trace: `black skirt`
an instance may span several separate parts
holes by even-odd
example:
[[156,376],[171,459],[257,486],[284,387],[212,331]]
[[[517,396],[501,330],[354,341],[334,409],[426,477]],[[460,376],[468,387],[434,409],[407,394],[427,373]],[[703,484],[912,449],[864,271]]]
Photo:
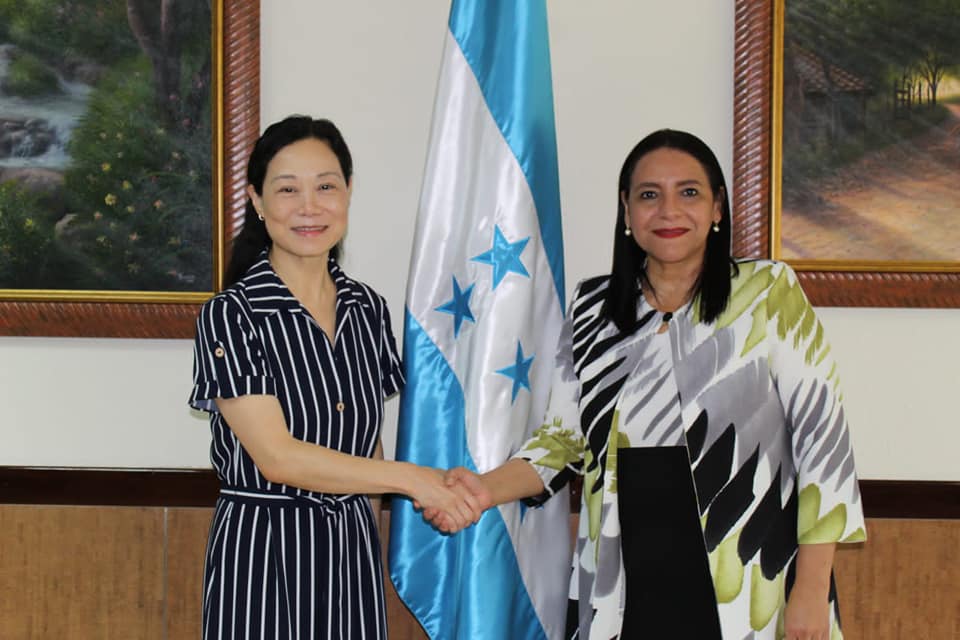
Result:
[[716,601],[686,447],[628,448],[618,450],[617,479],[622,552],[626,579],[626,600],[621,639],[676,638],[707,640],[722,638]]

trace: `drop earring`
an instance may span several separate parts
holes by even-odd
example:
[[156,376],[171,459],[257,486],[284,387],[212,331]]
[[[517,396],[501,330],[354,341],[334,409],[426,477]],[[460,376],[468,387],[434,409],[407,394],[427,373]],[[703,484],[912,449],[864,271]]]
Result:
[[714,222],[712,228],[713,232],[718,232],[720,231],[719,222]]
[[628,237],[632,235],[632,232],[630,228],[629,227],[625,227],[624,231],[624,235]]

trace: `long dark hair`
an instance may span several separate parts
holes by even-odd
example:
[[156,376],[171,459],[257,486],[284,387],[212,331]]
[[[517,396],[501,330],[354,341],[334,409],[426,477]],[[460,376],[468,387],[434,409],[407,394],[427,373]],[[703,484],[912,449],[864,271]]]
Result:
[[718,232],[708,231],[704,261],[701,271],[693,286],[692,295],[698,298],[698,309],[701,321],[709,323],[715,320],[727,306],[731,290],[731,279],[738,271],[730,252],[731,236],[731,217],[728,193],[722,170],[712,150],[701,140],[692,134],[677,130],[663,129],[649,134],[632,149],[624,161],[619,177],[617,195],[617,213],[615,226],[613,256],[610,282],[602,314],[615,323],[621,333],[630,334],[638,328],[637,307],[642,285],[649,286],[645,270],[647,254],[632,237],[626,235],[624,198],[629,192],[632,175],[639,160],[650,152],[663,148],[675,149],[689,154],[699,162],[707,175],[714,198],[721,198],[721,218]]
[[[314,138],[325,142],[337,157],[346,183],[350,183],[353,168],[351,154],[339,130],[331,121],[324,119],[313,119],[307,116],[293,115],[270,125],[255,143],[247,164],[247,182],[254,187],[257,194],[262,196],[263,185],[269,163],[280,150],[291,144],[307,138]],[[263,221],[259,219],[251,199],[247,198],[242,229],[233,241],[230,260],[226,271],[224,286],[229,286],[240,280],[264,249],[270,247],[272,243]],[[340,253],[339,243],[330,250],[330,256],[337,260]]]

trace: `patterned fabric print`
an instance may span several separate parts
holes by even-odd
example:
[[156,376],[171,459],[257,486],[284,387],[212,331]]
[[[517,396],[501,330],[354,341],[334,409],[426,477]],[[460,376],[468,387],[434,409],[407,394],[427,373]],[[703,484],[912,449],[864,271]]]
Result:
[[[794,578],[797,543],[863,541],[865,532],[851,448],[839,396],[836,372],[820,326],[792,271],[782,262],[742,262],[727,311],[712,325],[699,324],[694,304],[674,315],[666,334],[656,334],[660,322],[645,322],[634,335],[619,340],[613,327],[598,318],[607,279],[582,282],[571,306],[572,351],[561,342],[558,371],[546,424],[517,455],[534,463],[547,488],[541,502],[558,489],[575,469],[585,472],[584,492],[571,592],[579,607],[580,638],[611,638],[619,633],[623,600],[616,487],[616,448],[687,444],[724,637],[765,639],[782,636],[784,603]],[[656,313],[642,300],[638,316],[651,320]],[[842,637],[834,619],[834,637]]]

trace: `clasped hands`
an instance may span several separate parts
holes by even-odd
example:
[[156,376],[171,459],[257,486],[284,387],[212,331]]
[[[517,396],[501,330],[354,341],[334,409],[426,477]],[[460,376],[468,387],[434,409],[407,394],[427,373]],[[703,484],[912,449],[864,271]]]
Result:
[[424,477],[418,495],[414,495],[414,506],[421,510],[425,520],[444,533],[455,533],[477,522],[485,510],[493,506],[491,493],[479,475],[463,467],[453,468],[445,472],[439,469],[420,467]]

